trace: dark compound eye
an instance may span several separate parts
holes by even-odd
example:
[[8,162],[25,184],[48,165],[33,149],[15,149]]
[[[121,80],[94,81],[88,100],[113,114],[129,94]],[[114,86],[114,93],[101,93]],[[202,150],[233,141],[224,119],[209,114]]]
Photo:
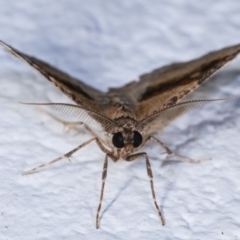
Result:
[[117,148],[123,148],[124,146],[123,136],[121,132],[118,132],[113,135],[112,140],[113,145]]
[[139,147],[142,143],[142,136],[138,131],[134,131],[133,146],[135,148]]

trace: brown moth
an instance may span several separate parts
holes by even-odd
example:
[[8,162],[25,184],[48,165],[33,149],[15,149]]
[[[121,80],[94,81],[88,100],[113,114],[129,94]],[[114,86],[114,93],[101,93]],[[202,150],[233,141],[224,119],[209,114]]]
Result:
[[[115,162],[121,159],[128,161],[132,161],[140,157],[145,157],[147,172],[150,182],[153,200],[163,226],[165,223],[164,219],[156,201],[153,182],[153,177],[151,167],[147,153],[138,151],[150,140],[155,140],[166,152],[167,156],[175,156],[184,161],[191,162],[200,162],[200,160],[196,160],[181,156],[173,152],[159,140],[152,135],[157,131],[159,131],[172,120],[191,109],[213,101],[225,100],[227,99],[213,99],[197,100],[182,102],[179,101],[196,88],[215,73],[228,62],[237,56],[240,52],[240,44],[209,53],[197,59],[187,62],[172,64],[155,70],[149,73],[140,76],[140,80],[132,82],[120,88],[110,88],[106,94],[95,89],[42,61],[23,53],[0,41],[7,51],[26,62],[38,71],[70,98],[78,105],[59,103],[26,103],[33,105],[39,105],[48,107],[72,117],[85,127],[93,137],[71,151],[52,161],[41,165],[23,173],[24,175],[29,174],[60,160],[65,158],[69,158],[77,151],[88,144],[95,141],[101,150],[106,154],[103,166],[101,191],[99,203],[96,216],[96,228],[99,228],[99,215],[102,203],[109,158]],[[98,136],[90,127],[97,126],[101,128],[104,133],[104,137]]]

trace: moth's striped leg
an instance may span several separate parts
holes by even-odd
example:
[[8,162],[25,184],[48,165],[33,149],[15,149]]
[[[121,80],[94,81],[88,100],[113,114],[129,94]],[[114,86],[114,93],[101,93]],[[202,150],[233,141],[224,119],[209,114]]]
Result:
[[104,191],[105,183],[107,175],[108,161],[108,154],[106,154],[104,163],[103,167],[102,176],[102,181],[101,192],[100,196],[99,203],[96,216],[96,228],[99,228],[99,215],[101,208],[102,202]]
[[210,158],[206,159],[203,159],[199,160],[193,159],[177,154],[173,152],[163,143],[158,139],[152,136],[149,136],[147,140],[153,139],[154,140],[167,152],[162,153],[165,154],[167,154],[166,160],[169,157],[174,156],[178,158],[183,161],[193,163],[198,163],[211,160]]
[[109,150],[104,146],[105,142],[106,141],[101,140],[103,139],[98,138],[97,137],[96,142],[101,150],[105,153],[112,157],[110,157],[114,162],[118,160],[120,158],[117,156],[113,155],[113,152]]
[[68,158],[69,159],[75,152],[79,150],[93,141],[95,141],[98,139],[96,138],[91,138],[91,139],[78,146],[79,147],[75,148],[69,152],[60,157],[57,158],[47,163],[41,165],[30,170],[23,173],[23,175],[27,175],[32,173],[41,169],[49,166],[54,163],[59,161],[65,158]]
[[[102,151],[106,153],[106,151],[105,151],[100,147],[103,146],[103,144],[106,144],[106,141],[105,141],[96,134],[87,124],[82,122],[83,127],[94,137],[96,138],[96,142]],[[97,143],[100,142],[102,143],[101,146]]]
[[156,199],[154,188],[153,180],[153,176],[149,159],[147,153],[143,152],[139,153],[137,153],[133,155],[128,156],[126,160],[128,161],[132,161],[136,159],[137,158],[141,157],[145,157],[146,159],[146,163],[147,173],[150,180],[151,189],[153,201],[156,208],[158,212],[158,214],[160,218],[162,225],[165,225],[165,221],[161,212],[160,208],[158,206]]
[[[106,154],[105,159],[103,167],[102,176],[102,181],[101,192],[100,196],[99,203],[96,216],[96,227],[98,230],[99,226],[99,216],[102,204],[102,202],[104,191],[105,183],[107,175],[108,161],[108,157],[112,158],[111,159],[116,161],[117,159],[114,155],[107,153]],[[100,141],[99,143],[101,144]]]

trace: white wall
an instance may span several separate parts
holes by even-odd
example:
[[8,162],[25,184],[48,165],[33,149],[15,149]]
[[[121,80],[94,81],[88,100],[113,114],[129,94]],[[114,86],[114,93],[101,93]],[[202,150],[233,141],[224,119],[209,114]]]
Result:
[[[150,189],[144,161],[110,163],[104,198],[99,230],[95,230],[95,215],[100,191],[102,166],[104,155],[93,143],[73,156],[71,165],[65,160],[42,171],[28,176],[21,176],[22,172],[64,154],[89,138],[87,133],[64,132],[63,126],[38,111],[34,107],[18,105],[17,101],[41,102],[65,102],[70,101],[45,79],[25,64],[11,56],[1,48],[0,53],[0,225],[0,239],[25,239],[159,239],[240,239],[240,185],[239,181],[240,169],[240,159],[239,154],[240,140],[239,136],[240,99],[222,103],[215,103],[181,117],[157,136],[172,149],[190,157],[199,158],[211,157],[212,161],[199,164],[192,164],[176,161],[164,162],[164,155],[159,154],[163,151],[152,142],[146,146],[152,165],[157,199],[166,220],[166,226],[162,227],[152,201]],[[0,0],[0,39],[24,52],[44,60],[97,88],[105,91],[110,86],[119,86],[137,78],[141,74],[170,62],[189,60],[197,57],[209,51],[240,42],[240,2],[236,0],[200,1],[153,1],[107,1],[87,0],[64,1],[42,0],[28,1]],[[239,95],[240,89],[240,57],[230,63],[227,67],[196,92],[194,98],[209,98]]]

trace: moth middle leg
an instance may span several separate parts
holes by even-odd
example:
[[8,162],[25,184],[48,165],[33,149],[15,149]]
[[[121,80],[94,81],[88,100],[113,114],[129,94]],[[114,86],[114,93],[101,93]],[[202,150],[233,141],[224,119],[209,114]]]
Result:
[[163,154],[167,154],[166,159],[172,156],[174,156],[178,158],[183,161],[193,163],[198,163],[211,160],[210,158],[206,159],[194,159],[183,156],[176,153],[171,150],[163,143],[158,139],[152,136],[149,136],[144,143],[144,144],[148,141],[152,139],[158,143],[165,151]]

